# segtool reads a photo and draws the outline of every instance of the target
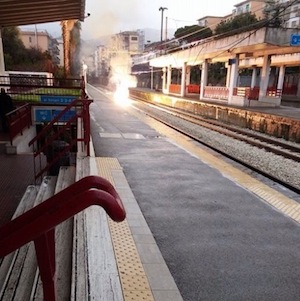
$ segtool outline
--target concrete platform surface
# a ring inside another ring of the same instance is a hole
[[[127,215],[126,222],[119,224],[108,222],[114,248],[115,260],[120,279],[120,283],[123,294],[118,301],[136,300],[173,301],[239,301],[243,300],[278,301],[298,301],[300,294],[300,205],[203,150],[195,143],[129,107],[120,107],[111,100],[111,95],[102,90],[88,86],[88,91],[94,102],[91,106],[92,136],[96,159],[100,175],[109,179],[113,182],[125,204]],[[0,152],[1,223],[10,219],[27,186],[33,183],[33,160],[31,154],[8,156]],[[8,137],[2,137],[2,148]]]
[[[88,91],[94,102],[91,106],[92,126],[92,134],[96,157],[115,157],[122,168],[129,185],[161,254],[177,286],[184,301],[221,300],[279,300],[283,301],[298,300],[300,295],[300,247],[300,204],[286,197],[203,150],[195,143],[129,107],[124,108],[115,104],[111,99],[111,95],[90,86]],[[147,257],[151,249],[139,249],[140,258]],[[156,285],[151,282],[152,277],[144,268],[152,289]],[[163,282],[163,277],[157,277],[158,282]]]

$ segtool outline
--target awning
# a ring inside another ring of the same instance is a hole
[[[54,22],[65,20],[77,19],[83,22],[85,15],[85,0],[0,0],[0,27],[18,26],[43,23]]]

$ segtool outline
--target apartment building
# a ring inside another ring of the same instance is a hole
[[[95,76],[97,77],[100,76],[104,76],[108,74],[109,68],[109,53],[108,48],[103,45],[98,45],[95,52],[94,57]]]
[[[51,36],[46,30],[25,30],[27,31],[20,30],[19,32],[19,36],[23,43],[25,47],[29,49],[32,48],[40,49],[43,52],[48,51],[50,54],[54,63],[58,65],[60,64],[59,53],[59,45],[58,41]]]
[[[226,19],[226,15],[225,17],[209,16],[206,16],[197,20],[198,21],[198,25],[202,27],[207,27],[211,29],[213,31],[220,22]]]
[[[222,17],[218,16],[206,16],[201,18],[197,20],[199,26],[210,27],[213,31],[217,24],[223,21],[229,20],[231,18],[244,13],[252,13],[256,15],[257,19],[263,19],[265,16],[265,10],[269,8],[282,8],[283,11],[281,15],[280,15],[283,21],[283,26],[287,28],[300,28],[300,1],[290,0],[276,0],[272,1],[260,0],[248,0],[237,3],[234,7],[231,14]]]
[[[254,13],[258,19],[262,19],[264,16],[264,12],[263,12],[265,5],[265,1],[261,0],[254,1],[250,0],[246,1],[244,1],[234,5],[235,9],[232,10],[232,13],[224,16],[206,16],[201,18],[197,20],[199,26],[208,27],[212,30],[214,30],[217,25],[222,21],[226,21],[238,15],[245,13]]]
[[[278,0],[278,5],[280,5],[283,9],[287,6],[288,6],[284,12],[283,15],[284,23],[285,21],[284,26],[287,28],[300,28],[300,1],[282,0]]]
[[[233,17],[244,13],[251,13],[256,15],[257,19],[263,19],[264,17],[264,10],[266,3],[266,1],[260,0],[255,1],[250,0],[246,1],[243,1],[233,6],[236,8],[233,10],[232,15]]]
[[[142,52],[143,50],[144,41],[140,41],[144,39],[144,35],[139,31],[126,31],[118,33],[112,36],[111,37],[108,47],[112,57],[119,53],[126,53],[130,55],[134,55]]]

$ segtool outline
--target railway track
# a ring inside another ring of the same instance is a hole
[[[268,153],[267,155],[285,159],[295,163],[297,165],[300,161],[300,147],[295,143],[288,142],[281,139],[277,139],[254,131],[236,127],[213,120],[209,120],[193,114],[169,107],[151,104],[137,99],[134,106],[148,115],[202,144],[216,152],[246,167],[283,186],[296,193],[300,194],[300,181],[294,181],[289,177],[285,177],[284,174],[278,176],[264,167],[254,163],[245,156],[245,158],[231,153],[221,145],[210,140],[197,133],[197,127],[202,128],[226,137],[234,144],[238,141],[244,143],[250,147],[256,148]],[[191,128],[188,124],[192,124]],[[290,173],[294,173],[291,169]]]

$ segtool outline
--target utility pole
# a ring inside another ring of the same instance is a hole
[[[169,9],[165,7],[161,7],[160,6],[159,11],[161,11],[161,46],[162,48],[163,36],[163,25],[164,17],[163,19],[164,10],[165,10]]]

